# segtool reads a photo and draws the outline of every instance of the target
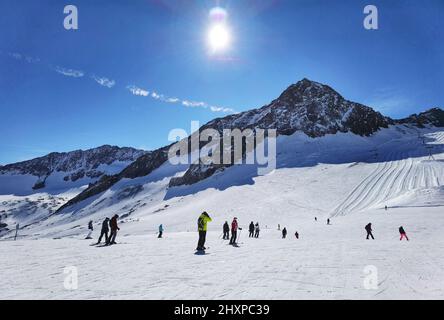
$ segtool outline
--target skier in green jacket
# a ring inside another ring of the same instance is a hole
[[[200,216],[198,220],[198,225],[199,239],[196,251],[203,251],[206,249],[204,245],[205,245],[207,228],[207,223],[213,221],[210,217],[207,212],[203,212]]]

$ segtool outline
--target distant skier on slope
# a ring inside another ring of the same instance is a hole
[[[259,238],[260,229],[258,221],[255,225],[255,232],[254,236],[255,238]]]
[[[330,225],[330,219],[328,217],[327,221],[327,225]]]
[[[405,237],[408,242],[409,240],[405,231],[402,225],[399,229],[399,232],[401,236],[400,241]]]
[[[232,222],[231,227],[231,231],[232,237],[231,235],[230,243],[228,244],[235,245],[236,243],[237,235],[238,225],[237,218],[235,217]]]
[[[368,241],[369,237],[370,235],[374,241],[374,237],[372,233],[372,225],[373,224],[369,223],[365,226],[366,233],[367,231],[367,236],[366,238]]]
[[[101,233],[99,238],[97,244],[100,244],[103,236],[105,236],[105,243],[108,243],[109,239],[108,241],[109,224],[109,220],[110,220],[107,216],[104,221],[102,223]]]
[[[389,210],[388,209],[387,204],[385,207],[385,211]]]
[[[120,217],[116,214],[111,218],[110,223],[111,232],[108,240],[109,240],[107,244],[109,245],[116,244],[115,240],[117,235],[117,231],[121,229],[118,227],[117,220]]]
[[[249,235],[250,239],[252,237],[254,237],[255,227],[254,223],[253,222],[252,220],[249,226]]]
[[[207,229],[207,223],[213,221],[210,217],[207,212],[204,212],[199,216],[198,221],[198,227],[199,237],[198,244],[196,250],[197,251],[202,251],[206,250],[205,245]]]
[[[285,226],[282,230],[282,238],[285,239],[287,234],[287,231]]]
[[[92,236],[93,228],[93,221],[89,221],[88,225],[88,229],[89,231],[87,237],[84,239],[92,239],[91,234]]]
[[[295,235],[296,239],[299,239],[299,234],[296,230]]]
[[[223,240],[229,240],[229,225],[227,221],[226,220],[223,226]]]
[[[315,217],[315,221],[317,221],[317,217]]]
[[[162,238],[163,233],[164,229],[162,224],[160,224],[158,230],[159,230],[158,233],[158,238]]]

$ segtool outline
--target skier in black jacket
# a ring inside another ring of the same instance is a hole
[[[372,233],[372,225],[373,224],[369,223],[365,226],[366,233],[367,231],[367,236],[366,238],[368,241],[369,237],[370,235],[374,241],[374,237]]]
[[[254,237],[254,235],[255,227],[253,221],[252,221],[249,226],[249,237],[251,237],[249,238]]]
[[[282,231],[282,238],[285,239],[287,234],[287,231],[285,227],[284,227]]]
[[[225,240],[229,240],[229,229],[230,231],[229,225],[227,221],[226,220],[223,226],[223,239]]]
[[[102,237],[105,236],[105,243],[108,243],[108,239],[109,225],[109,219],[107,216],[104,221],[102,223],[101,233],[99,238],[97,244],[101,243]]]

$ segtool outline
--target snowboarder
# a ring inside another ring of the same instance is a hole
[[[327,221],[327,225],[330,225],[330,219],[328,217]]]
[[[111,218],[110,223],[111,232],[108,241],[108,245],[116,244],[115,240],[117,235],[117,231],[120,230],[120,229],[117,224],[117,219],[120,217],[116,214]]]
[[[372,233],[372,225],[373,224],[369,223],[365,226],[366,233],[367,231],[367,236],[366,238],[368,241],[369,237],[370,235],[374,241],[374,237]]]
[[[409,240],[405,231],[403,227],[402,226],[399,228],[399,232],[401,236],[400,241],[405,237],[408,242]]]
[[[108,243],[109,239],[108,240],[109,224],[110,219],[107,216],[104,221],[102,223],[101,233],[99,238],[97,244],[100,244],[103,236],[105,236],[105,243]]]
[[[285,239],[287,234],[287,231],[285,227],[284,227],[282,231],[282,238]]]
[[[223,240],[229,240],[229,226],[227,221],[226,220],[223,226]]]
[[[161,223],[159,226],[158,238],[162,238],[163,230],[164,232],[163,226]]]
[[[299,239],[299,234],[296,230],[295,235],[296,239]]]
[[[252,237],[254,237],[255,227],[254,223],[253,222],[252,220],[249,226],[249,235],[250,239]]]
[[[232,222],[231,227],[231,231],[232,237],[231,235],[230,243],[228,244],[235,245],[236,243],[237,235],[238,225],[237,218],[235,217]]]
[[[196,250],[197,251],[203,251],[206,249],[204,245],[205,245],[207,229],[207,223],[213,221],[210,217],[207,212],[204,212],[199,216],[198,221],[198,227],[199,237],[198,244]]]
[[[89,231],[87,237],[84,239],[92,239],[91,234],[92,236],[93,228],[93,221],[89,221],[88,225],[88,229]]]
[[[259,238],[260,229],[258,221],[255,225],[255,233],[254,237],[257,238]]]

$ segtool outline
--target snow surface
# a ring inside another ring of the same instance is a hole
[[[0,254],[8,258],[0,266],[0,286],[9,289],[0,291],[0,298],[63,298],[224,299],[444,299],[443,213],[444,197],[444,131],[440,129],[392,126],[369,137],[343,133],[312,139],[301,133],[278,137],[278,168],[266,176],[257,176],[256,166],[234,166],[194,185],[168,188],[169,179],[184,173],[188,167],[165,164],[146,177],[121,180],[109,190],[57,214],[46,215],[44,219],[37,219],[19,231],[19,241],[11,241],[14,232],[5,233],[0,244]],[[120,215],[119,245],[101,248],[88,246],[92,241],[85,240],[87,222],[93,219],[95,226],[94,237],[98,236],[101,220],[116,213]],[[223,222],[234,217],[238,217],[242,227],[247,228],[250,221],[259,222],[262,230],[261,239],[248,239],[243,231],[240,248],[234,248],[219,239]],[[209,256],[195,256],[197,217],[205,209],[213,218],[208,236]],[[63,288],[63,267],[77,266],[79,270],[79,290],[70,291]],[[377,266],[379,286],[377,290],[366,290],[363,285],[364,268],[369,265]],[[376,241],[365,240],[364,225],[372,221]],[[0,197],[0,213],[18,200],[5,195]],[[412,241],[400,243],[398,229],[402,224]],[[282,240],[277,230],[278,223],[289,230],[288,239]],[[156,239],[155,234],[160,223],[165,227],[165,239]],[[23,216],[14,214],[9,217],[9,224],[25,221]],[[302,238],[296,241],[293,233],[297,230]],[[331,218],[332,226],[325,225],[326,218]]]

